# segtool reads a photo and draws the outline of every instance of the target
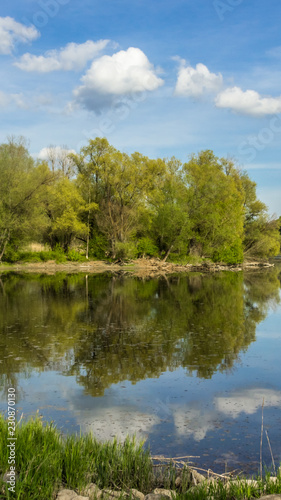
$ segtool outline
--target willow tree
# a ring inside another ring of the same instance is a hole
[[[8,142],[0,145],[0,261],[9,245],[13,245],[19,247],[24,242],[39,235],[42,229],[46,224],[46,220],[44,208],[41,202],[41,198],[43,186],[47,185],[52,181],[52,177],[46,164],[42,163],[36,164],[28,152],[24,139],[21,138],[17,140],[11,138]]]
[[[181,162],[174,157],[172,158],[163,162],[163,171],[161,177],[153,190],[151,190],[149,197],[149,206],[151,213],[151,218],[150,235],[158,247],[160,253],[166,261],[171,251],[178,253],[179,255],[186,254],[190,235],[190,223],[188,209],[188,190],[182,179]]]
[[[114,149],[105,138],[97,138],[89,141],[88,145],[82,148],[79,154],[73,154],[72,159],[76,167],[78,175],[77,178],[77,185],[80,193],[83,198],[87,208],[84,214],[84,222],[87,226],[87,231],[85,240],[86,246],[86,257],[88,257],[89,251],[90,240],[99,230],[97,213],[94,212],[99,208],[104,195],[103,178],[107,170],[108,163],[110,162],[110,158],[114,151]]]
[[[82,214],[88,209],[75,183],[64,176],[58,176],[52,185],[47,188],[45,195],[44,205],[48,220],[48,223],[43,236],[45,242],[49,244],[53,250],[57,244],[67,252],[73,240],[78,237],[84,237],[87,232],[87,228],[82,219]]]
[[[97,211],[98,205],[93,200],[95,196],[95,192],[93,186],[92,178],[93,172],[90,164],[86,162],[82,155],[72,155],[73,163],[77,166],[78,174],[76,180],[76,185],[84,201],[85,209],[83,214],[82,212],[82,220],[86,225],[87,229],[84,238],[81,234],[78,238],[86,243],[86,259],[90,258],[89,257],[89,246],[91,234],[92,227],[93,214],[96,209]]]
[[[217,158],[211,150],[201,151],[197,156],[193,155],[188,163],[184,164],[183,169],[185,178],[188,188],[188,200],[191,229],[190,252],[199,255],[208,256],[217,260],[225,260],[231,262],[238,262],[243,259],[242,248],[244,213],[244,196],[233,175],[226,175],[224,163]]]
[[[276,217],[271,217],[268,212],[267,206],[257,198],[256,189],[256,183],[250,179],[246,172],[241,172],[241,178],[244,194],[244,207],[245,211],[244,232],[243,249],[246,257],[257,258],[265,258],[277,255],[280,251],[280,243],[279,222]]]
[[[161,170],[159,162],[151,160],[138,153],[128,155],[119,151],[111,146],[105,138],[98,138],[90,140],[88,146],[82,148],[80,154],[73,157],[78,169],[80,177],[80,185],[84,186],[83,191],[89,207],[89,218],[91,218],[92,234],[97,230],[107,238],[110,253],[114,258],[119,247],[127,243],[138,228],[140,215],[144,209],[147,191],[153,186],[155,177]],[[91,202],[98,204],[98,209],[90,215]]]

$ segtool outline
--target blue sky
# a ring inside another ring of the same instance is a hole
[[[14,0],[1,5],[0,14],[0,141],[4,142],[9,135],[24,135],[30,142],[30,153],[37,155],[48,145],[64,146],[77,151],[94,136],[106,136],[111,144],[123,151],[130,153],[138,151],[151,157],[168,157],[173,155],[186,162],[190,154],[211,148],[217,156],[231,156],[257,183],[259,197],[268,205],[270,213],[281,214],[281,66],[280,0],[163,0],[103,0]]]

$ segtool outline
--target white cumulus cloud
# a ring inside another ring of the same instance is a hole
[[[109,40],[100,40],[96,42],[89,40],[82,44],[70,43],[59,50],[51,50],[42,55],[37,56],[29,53],[24,54],[14,65],[24,71],[31,72],[39,72],[44,73],[61,70],[66,71],[83,69],[87,62],[97,56],[106,46],[109,42]]]
[[[180,62],[180,67],[178,73],[178,77],[175,89],[175,95],[182,96],[193,97],[197,98],[205,93],[214,92],[218,92],[221,87],[223,82],[223,78],[221,74],[211,73],[207,67],[203,63],[198,63],[194,69],[192,66],[186,66],[186,62],[182,59]]]
[[[16,21],[10,17],[0,17],[0,54],[8,55],[11,54],[14,47],[17,42],[26,43],[30,42],[34,40],[40,36],[40,34],[35,27],[28,27]]]
[[[83,84],[74,90],[75,102],[79,104],[84,108],[98,112],[105,107],[109,107],[122,98],[131,94],[155,90],[163,85],[164,81],[157,76],[157,71],[144,53],[138,48],[131,47],[125,51],[122,50],[110,56],[106,55],[96,59],[81,80]]]
[[[248,115],[259,116],[269,115],[281,112],[281,96],[277,97],[263,97],[257,92],[253,90],[248,90],[244,91],[240,88],[235,86],[235,87],[228,88],[218,94],[215,100],[215,103],[218,108],[228,108],[235,112]]]
[[[53,151],[55,155],[56,154],[58,156],[61,154],[65,154],[74,153],[75,155],[76,151],[73,149],[67,149],[63,147],[59,146],[52,146],[48,147],[45,147],[41,149],[37,156],[39,159],[44,160],[48,160],[50,155],[50,147]]]

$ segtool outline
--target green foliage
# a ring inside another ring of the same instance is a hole
[[[158,256],[175,260],[192,256],[209,258],[230,263],[242,262],[241,247],[242,242],[245,256],[249,258],[264,258],[277,255],[280,250],[280,221],[269,218],[266,206],[256,197],[256,184],[250,180],[247,173],[239,170],[231,160],[216,157],[212,151],[207,150],[191,156],[190,161],[183,165],[176,158],[151,160],[137,152],[130,155],[121,152],[111,146],[105,138],[94,138],[76,155],[71,155],[60,159],[61,168],[51,172],[46,164],[34,162],[27,149],[23,140],[12,140],[0,145],[0,262],[3,256],[9,263],[25,259],[24,255],[18,255],[24,243],[30,240],[47,243],[53,251],[58,243],[67,255],[76,239],[85,246],[86,258],[132,258],[143,255]],[[47,256],[40,254],[29,258],[46,260]],[[77,178],[71,179],[74,164],[77,172]],[[69,254],[71,259],[79,257]],[[54,256],[57,261],[61,256]]]
[[[158,253],[158,249],[156,245],[154,243],[151,238],[147,237],[143,237],[138,240],[137,245],[137,256],[139,257],[146,256],[155,257]]]
[[[149,234],[157,244],[159,253],[167,257],[171,250],[181,253],[187,254],[187,248],[190,237],[190,223],[187,202],[187,188],[184,183],[182,178],[181,163],[173,157],[172,159],[163,161],[161,177],[157,182],[148,199],[150,208],[151,219],[149,230]]]
[[[39,254],[40,259],[42,262],[46,262],[53,259],[53,255],[52,251],[40,251]]]
[[[20,253],[12,248],[10,244],[8,247],[7,245],[5,252],[3,256],[3,260],[4,262],[13,263],[18,262],[20,259]]]
[[[20,252],[19,255],[19,261],[24,262],[41,262],[42,260],[40,254],[41,253],[29,252]]]
[[[270,220],[266,214],[260,214],[260,215],[252,219],[246,226],[244,241],[244,252],[247,257],[256,258],[262,258],[279,255],[280,251],[280,242],[281,240],[279,230],[279,224],[278,220]]]
[[[244,195],[244,203],[245,217],[244,224],[243,247],[244,253],[247,258],[254,258],[263,259],[268,257],[277,255],[280,251],[280,235],[279,233],[280,223],[278,219],[270,218],[268,214],[266,205],[256,198],[256,183],[250,180],[247,173],[243,172],[241,175],[241,179]]]
[[[121,259],[134,259],[137,257],[138,251],[135,242],[131,241],[127,241],[129,242],[117,242],[115,246],[115,254],[116,258]]]
[[[0,262],[8,247],[8,245],[18,247],[33,237],[37,237],[41,233],[42,229],[46,224],[46,218],[42,203],[42,196],[45,188],[51,181],[51,177],[48,168],[45,164],[36,164],[28,152],[25,143],[22,139],[16,140],[10,139],[8,143],[0,145]],[[15,257],[11,256],[9,258],[13,259]]]
[[[57,179],[55,183],[47,189],[45,201],[46,212],[48,212],[49,222],[43,237],[44,241],[50,245],[52,249],[58,244],[62,246],[65,252],[67,252],[71,243],[75,237],[81,237],[85,236],[87,232],[87,228],[84,222],[83,223],[80,216],[85,209],[85,203],[75,184],[66,177],[62,177]]]
[[[58,243],[53,250],[36,252],[26,251],[16,251],[9,245],[6,251],[3,260],[8,263],[25,262],[33,263],[38,262],[45,262],[49,261],[54,260],[58,263],[62,263],[68,261],[76,262],[80,262],[85,261],[85,256],[79,252],[73,249],[68,251],[66,254],[61,246]]]
[[[234,243],[231,247],[219,250],[215,250],[212,258],[214,262],[222,262],[228,264],[237,264],[242,263],[244,258],[243,253],[242,242],[243,241],[239,240],[238,241]]]
[[[109,253],[109,244],[107,238],[103,235],[97,232],[95,232],[92,237],[89,243],[89,257],[99,259],[106,259]]]
[[[50,260],[51,257],[46,258],[46,254],[48,254],[48,252],[39,252],[21,251],[17,251],[10,245],[8,245],[4,255],[3,257],[3,261],[6,262],[10,263],[23,262],[39,262],[43,261]]]
[[[50,252],[49,253],[50,258],[51,256],[51,260],[55,260],[57,264],[58,263],[62,263],[67,261],[67,258],[62,247],[58,244],[56,244],[55,248]]]
[[[83,255],[79,252],[72,249],[73,250],[69,250],[67,254],[67,260],[75,262],[81,262],[86,260],[84,255]]]
[[[84,196],[98,205],[98,210],[88,213],[88,223],[91,230],[91,239],[96,229],[109,241],[110,253],[113,258],[117,257],[117,248],[119,243],[124,244],[129,242],[140,223],[140,216],[145,208],[145,198],[148,192],[154,188],[155,177],[161,173],[162,165],[161,161],[150,160],[138,153],[129,156],[112,147],[105,138],[98,138],[89,141],[88,147],[82,148],[80,154],[73,157],[79,171],[79,177],[78,181],[84,190]]]
[[[14,250],[12,246],[8,245],[2,261],[10,263],[27,262],[33,263],[40,262],[45,262],[54,258],[52,252],[43,251],[37,252]]]
[[[243,235],[243,223],[244,219],[243,198],[240,185],[237,181],[237,176],[230,175],[226,167],[226,161],[223,162],[214,155],[212,151],[202,151],[197,156],[193,155],[191,159],[184,167],[185,179],[188,184],[189,214],[191,222],[192,236],[190,240],[190,253],[212,257],[215,251],[222,252],[225,248],[229,248],[236,244],[237,240],[241,240]]]

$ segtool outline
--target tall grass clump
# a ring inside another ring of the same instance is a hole
[[[149,451],[143,449],[143,442],[138,442],[133,438],[127,437],[124,443],[118,442],[116,438],[112,441],[102,443],[96,440],[93,436],[89,434],[81,437],[73,436],[67,436],[65,444],[63,466],[63,481],[71,488],[81,487],[90,482],[94,482],[99,488],[110,487],[120,489],[134,488],[148,491],[151,484],[153,474]]]
[[[18,474],[18,478],[16,482],[16,490],[15,494],[9,492],[8,487],[1,483],[0,487],[6,489],[6,498],[28,499],[33,500],[51,499],[54,491],[58,489],[61,480],[63,460],[62,449],[62,442],[59,433],[52,424],[43,425],[41,420],[38,416],[28,421],[21,424],[16,433],[16,470]],[[8,428],[7,423],[1,415],[0,420],[1,452],[0,450],[0,466],[1,480],[5,472],[9,471],[8,458],[9,452],[7,446],[8,442]]]
[[[91,482],[96,483],[101,489],[106,487],[126,490],[130,488],[135,488],[145,492],[149,491],[152,484],[153,470],[149,452],[143,448],[143,443],[127,437],[124,443],[119,442],[115,439],[107,442],[99,442],[90,434],[78,436],[72,435],[64,438],[52,424],[43,424],[42,420],[37,416],[27,422],[23,421],[17,428],[16,435],[16,470],[18,475],[15,494],[8,492],[8,485],[3,482],[3,474],[9,471],[8,456],[8,430],[7,421],[0,414],[0,498],[12,498],[34,500],[46,500],[55,498],[55,494],[61,487],[79,490],[86,487]],[[5,490],[5,496],[1,496],[1,490]]]

